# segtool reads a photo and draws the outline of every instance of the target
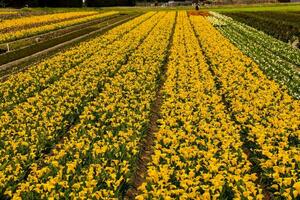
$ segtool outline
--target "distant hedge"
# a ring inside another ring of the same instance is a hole
[[[134,6],[135,4],[135,0],[86,0],[85,2],[86,6],[91,7],[102,7],[119,6]]]
[[[10,7],[21,8],[26,6],[27,5],[31,7],[82,7],[83,5],[83,1],[81,0],[3,0],[0,2],[4,2],[5,7]],[[86,0],[85,2],[86,6],[91,7],[101,7],[120,6],[134,6],[135,4],[135,0]]]
[[[39,0],[39,4],[45,4],[40,6],[55,7],[82,7],[83,5],[83,4],[82,0]]]
[[[22,0],[6,0],[2,1],[2,4],[6,7],[12,7],[19,8],[24,7],[27,3],[26,1]]]
[[[26,6],[27,5],[31,7],[82,7],[83,5],[83,4],[82,0],[3,0],[6,7],[10,7],[21,8]]]

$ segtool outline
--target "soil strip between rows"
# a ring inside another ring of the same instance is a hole
[[[177,20],[178,13],[176,12],[175,20],[171,35],[169,44],[168,44],[166,57],[163,64],[161,68],[161,74],[158,80],[158,85],[156,93],[156,98],[152,105],[149,126],[145,136],[141,141],[139,149],[139,154],[138,156],[135,170],[132,175],[129,188],[126,193],[124,199],[133,199],[137,196],[138,192],[138,187],[146,180],[147,170],[147,165],[151,160],[151,156],[153,153],[153,147],[155,138],[154,135],[158,132],[159,128],[158,120],[161,118],[160,113],[161,107],[163,103],[163,98],[162,89],[167,78],[166,76],[168,68],[167,68],[170,52],[171,47],[173,43],[173,37]]]

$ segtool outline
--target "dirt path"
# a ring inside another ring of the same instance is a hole
[[[125,195],[125,199],[134,199],[138,192],[138,187],[146,180],[147,172],[147,165],[151,160],[151,156],[153,153],[153,147],[155,138],[154,136],[157,131],[158,133],[159,127],[158,121],[160,118],[160,112],[163,101],[163,95],[161,91],[167,78],[166,75],[168,69],[167,68],[168,59],[170,54],[171,45],[173,44],[173,37],[177,19],[177,15],[176,14],[175,22],[172,31],[169,45],[168,46],[168,51],[163,65],[161,71],[161,75],[158,80],[159,84],[156,94],[156,99],[152,105],[150,119],[149,127],[146,136],[142,140],[140,144],[139,150],[139,154],[133,175],[131,179],[130,187]]]

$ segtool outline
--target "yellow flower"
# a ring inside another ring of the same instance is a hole
[[[139,195],[134,198],[137,200],[144,200],[144,199],[143,195]]]
[[[56,187],[55,186],[55,185],[49,182],[50,183],[45,183],[44,185],[44,189],[49,192]]]
[[[67,172],[68,174],[76,172],[75,171],[75,169],[77,165],[76,161],[74,162],[65,164],[67,165]]]
[[[296,182],[293,187],[295,188],[295,189],[298,193],[299,195],[300,193],[300,182]]]
[[[8,197],[12,197],[12,191],[10,190],[6,190],[4,193],[4,194],[10,196]]]
[[[206,200],[210,200],[211,198],[211,196],[209,192],[207,190],[203,195],[203,199]]]

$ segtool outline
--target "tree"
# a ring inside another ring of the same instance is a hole
[[[85,6],[92,7],[102,7],[119,6],[134,6],[135,4],[135,0],[86,0],[85,4],[87,5]]]
[[[83,4],[82,0],[43,0],[39,0],[41,5],[42,4],[44,5],[42,6],[53,7],[82,7],[83,5]]]
[[[0,0],[0,7],[4,7],[2,8],[6,7],[7,3],[5,0]]]
[[[7,7],[21,8],[25,6],[26,5],[26,1],[20,0],[4,0],[4,5],[5,3]]]

